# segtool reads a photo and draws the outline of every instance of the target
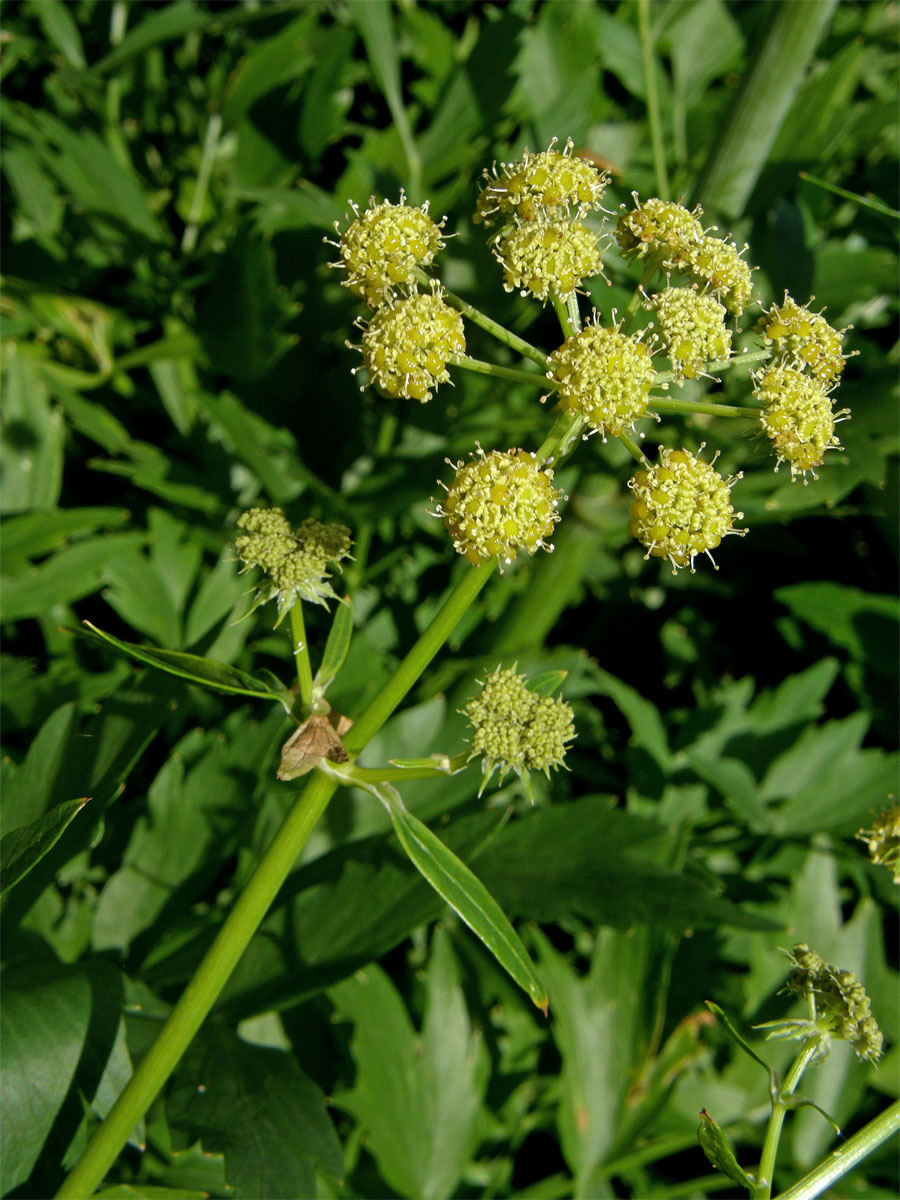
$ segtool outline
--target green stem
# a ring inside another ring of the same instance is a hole
[[[86,1150],[57,1193],[57,1197],[81,1200],[93,1194],[125,1143],[169,1077],[213,1005],[294,864],[337,787],[336,782],[317,772],[302,792],[254,872],[210,948],[151,1047],[102,1124],[96,1130]]]
[[[583,431],[585,423],[583,416],[559,409],[553,425],[536,453],[538,464],[542,465],[550,461],[558,462],[567,456]]]
[[[655,260],[651,261],[645,261],[640,281],[636,287],[623,314],[622,323],[627,327],[638,311],[644,298],[644,292],[657,273],[658,268]]]
[[[292,650],[296,665],[301,701],[307,712],[312,703],[313,691],[313,680],[302,608],[302,602],[298,599],[290,609],[290,619]]]
[[[181,248],[183,252],[189,253],[194,250],[198,236],[199,224],[211,175],[215,155],[222,128],[222,118],[217,112],[210,116],[204,141],[201,158],[188,217],[188,222],[183,233]]]
[[[462,355],[453,355],[449,360],[450,364],[476,373],[510,381],[526,383],[554,390],[559,385],[554,381],[549,379],[544,375],[540,375],[516,368],[508,367],[476,359]]]
[[[351,756],[357,755],[382,726],[410,690],[444,643],[452,630],[487,582],[497,565],[497,558],[492,558],[466,571],[452,590],[431,623],[399,665],[392,677],[355,722],[343,739],[345,747]]]
[[[771,357],[772,349],[761,349],[737,354],[726,360],[717,361],[706,364],[706,372],[710,374],[716,374],[734,367],[763,361]],[[658,372],[656,376],[656,384],[675,381],[675,375],[670,371],[665,372]]]
[[[445,288],[442,292],[443,299],[474,323],[523,356],[535,362],[545,371],[548,366],[548,356],[542,351],[535,347],[482,312],[454,293]],[[413,275],[421,283],[429,287],[433,281],[421,268],[414,268]]]
[[[650,396],[650,407],[661,413],[700,414],[727,417],[735,417],[752,420],[759,420],[761,409],[745,406],[737,406],[720,404],[712,402],[697,402],[666,397]]]
[[[806,1041],[790,1068],[773,1103],[773,1107],[766,1133],[757,1178],[757,1184],[753,1194],[753,1200],[770,1200],[776,1159],[779,1141],[787,1108],[783,1098],[793,1095],[806,1068],[820,1050],[821,1037],[817,1034]]]
[[[900,1130],[900,1101],[896,1101],[881,1114],[845,1142],[822,1163],[800,1181],[779,1195],[778,1200],[812,1200],[841,1178],[891,1136]]]
[[[469,760],[469,754],[464,751],[459,754],[446,759],[447,764],[446,768],[425,764],[407,767],[393,766],[370,768],[364,768],[352,763],[330,767],[331,778],[337,778],[348,786],[358,783],[363,786],[373,786],[384,782],[405,781],[439,777],[457,773],[465,768]]]
[[[105,100],[105,134],[107,145],[120,164],[129,172],[133,171],[133,165],[121,131],[120,111],[121,107],[121,79],[112,75],[107,81]],[[115,0],[111,8],[110,17],[110,44],[112,51],[122,42],[126,31],[129,10],[123,0]]]
[[[650,128],[657,191],[660,198],[666,200],[670,194],[670,187],[665,158],[660,110],[657,89],[657,68],[650,25],[650,0],[638,0],[639,31],[646,90],[647,117]]]
[[[617,435],[618,439],[628,450],[637,463],[644,468],[648,468],[650,464],[648,460],[641,450],[637,442],[628,433],[624,432]]]

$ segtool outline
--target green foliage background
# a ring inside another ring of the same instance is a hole
[[[289,644],[262,612],[232,625],[246,586],[227,547],[238,511],[260,501],[352,526],[359,549],[344,578],[354,593],[354,642],[328,698],[351,716],[376,692],[461,570],[428,506],[443,464],[474,446],[537,445],[548,423],[532,389],[459,373],[426,407],[383,399],[352,378],[355,303],[329,266],[331,224],[369,196],[427,198],[457,234],[439,263],[444,283],[548,351],[560,341],[551,311],[507,294],[471,217],[479,173],[493,160],[567,136],[615,168],[608,206],[656,192],[637,4],[538,2],[105,3],[37,0],[5,6],[3,129],[3,801],[6,877],[4,959],[4,1195],[49,1196],[127,1080],[297,792],[273,774],[290,723],[281,708],[186,687],[73,634],[85,618],[118,636],[291,678]],[[889,1047],[880,1069],[857,1063],[843,1043],[806,1079],[807,1094],[852,1131],[898,1095],[896,901],[888,873],[869,866],[853,835],[896,790],[896,220],[801,178],[799,171],[897,207],[897,21],[893,5],[837,4],[772,143],[744,145],[758,175],[746,205],[730,213],[703,194],[708,216],[750,244],[761,298],[814,295],[834,325],[854,324],[840,401],[854,412],[815,484],[791,484],[758,441],[717,418],[664,421],[647,439],[722,448],[724,469],[746,471],[736,496],[752,532],[694,575],[646,562],[626,531],[628,461],[619,444],[585,443],[560,478],[570,498],[555,549],[494,578],[416,692],[372,744],[366,762],[462,749],[460,708],[477,675],[502,660],[530,671],[564,668],[579,730],[567,776],[539,782],[534,810],[513,783],[476,801],[477,772],[406,786],[403,797],[479,875],[522,931],[550,989],[550,1020],[536,1012],[407,863],[370,796],[339,794],[195,1044],[113,1170],[103,1196],[671,1196],[729,1192],[695,1147],[699,1109],[709,1109],[752,1170],[765,1117],[765,1076],[705,1014],[703,999],[716,999],[743,1028],[786,1012],[780,947],[801,939],[864,979]],[[690,196],[719,151],[722,123],[779,5],[677,0],[651,9],[663,137],[674,194]],[[831,1128],[809,1108],[789,1117],[778,1179],[786,1187],[833,1145]],[[894,1196],[898,1180],[888,1147],[831,1194]],[[590,285],[602,314],[624,306],[634,282],[613,258],[612,287]],[[472,354],[513,362],[471,327]],[[47,851],[20,879],[21,840]],[[321,650],[330,618],[309,616],[311,644]],[[738,402],[747,385],[729,374],[723,391]]]

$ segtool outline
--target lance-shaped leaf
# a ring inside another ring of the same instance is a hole
[[[79,811],[87,804],[89,796],[60,803],[36,820],[5,834],[0,841],[0,872],[2,876],[1,895],[21,881],[55,844]]]
[[[292,710],[290,692],[274,679],[270,682],[221,662],[186,653],[127,643],[85,621],[85,625],[97,639],[104,641],[141,662],[199,685],[232,694],[238,694],[280,702],[288,713]]]
[[[351,601],[349,595],[337,606],[315,681],[315,685],[320,695],[324,696],[328,688],[335,679],[343,664],[349,649],[353,628],[353,614]]]
[[[548,1002],[547,993],[522,943],[504,912],[477,877],[421,822],[406,809],[395,789],[385,783],[374,789],[389,811],[397,837],[413,864],[443,898],[482,941],[499,963],[528,994],[536,1006],[546,1013]]]

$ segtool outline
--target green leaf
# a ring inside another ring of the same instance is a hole
[[[755,1187],[754,1183],[742,1169],[728,1143],[721,1128],[705,1109],[701,1109],[700,1122],[697,1135],[700,1145],[711,1164],[729,1178],[752,1193]]]
[[[542,696],[551,696],[561,689],[569,673],[567,670],[548,670],[536,674],[530,677],[527,682],[528,690]]]
[[[57,552],[38,566],[15,576],[2,578],[3,620],[10,621],[43,616],[56,606],[70,604],[98,590],[108,580],[110,564],[115,561],[121,563],[129,556],[135,554],[146,541],[146,536],[137,532],[91,538]]]
[[[14,219],[13,241],[24,240],[30,237],[51,240],[59,232],[62,222],[64,207],[55,184],[41,165],[38,158],[31,150],[19,145],[9,145],[4,149],[2,169],[12,189],[16,203]]]
[[[27,1180],[39,1158],[46,1139],[73,1080],[87,1036],[91,1012],[91,986],[83,972],[54,964],[7,969],[2,975],[4,1000],[0,1017],[0,1060],[4,1084],[4,1099],[0,1119],[4,1151],[2,1158],[2,1190],[4,1195]]]
[[[112,1185],[94,1193],[94,1200],[208,1200],[209,1193],[205,1191],[154,1185],[142,1182],[137,1184],[121,1183]]]
[[[137,11],[148,14],[133,28],[126,35],[121,43],[91,67],[92,73],[99,74],[114,71],[130,59],[141,54],[150,47],[171,39],[181,37],[194,30],[203,28],[211,22],[212,15],[200,9],[188,0],[178,0],[158,10],[143,8]]]
[[[69,824],[88,801],[88,796],[60,804],[35,821],[5,833],[0,841],[0,876],[2,880],[0,895],[13,888],[55,844]]]
[[[6,352],[6,361],[3,429],[0,435],[0,466],[2,485],[0,489],[3,511],[8,514],[35,509],[51,509],[56,504],[61,490],[65,426],[58,408],[51,407],[46,387],[35,375],[29,364],[14,352]]]
[[[726,757],[714,758],[695,753],[687,752],[685,758],[690,767],[700,778],[720,792],[726,804],[751,831],[758,832],[767,831],[770,825],[770,818],[765,806],[760,800],[758,784],[751,770],[740,760]]]
[[[279,689],[254,676],[223,663],[190,654],[141,646],[124,642],[85,621],[84,625],[97,637],[137,660],[197,684],[225,692],[278,701],[284,705],[285,711],[290,712],[291,696],[285,688]]]
[[[268,237],[278,233],[311,228],[334,233],[334,224],[341,221],[344,216],[344,208],[336,198],[307,180],[301,180],[295,188],[234,187],[233,192],[235,199],[248,201],[253,204],[253,220],[259,232]]]
[[[227,89],[221,114],[226,126],[234,127],[257,101],[272,90],[306,74],[314,60],[312,38],[319,15],[312,9],[294,19],[276,34],[260,41],[234,73]]]
[[[401,998],[385,973],[374,964],[332,989],[330,995],[340,1013],[353,1021],[353,1055],[357,1067],[353,1090],[339,1096],[338,1103],[356,1117],[383,1179],[401,1196],[442,1199],[454,1194],[481,1137],[481,1106],[487,1080],[487,1058],[483,1041],[473,1031],[447,932],[436,932],[425,978],[426,1008],[421,1037],[417,1036]]]
[[[4,565],[10,574],[30,559],[41,556],[61,547],[69,540],[102,528],[111,528],[125,524],[131,518],[128,510],[121,508],[88,507],[66,509],[60,508],[50,511],[11,517],[3,521],[0,531],[3,547]]]
[[[315,681],[317,687],[323,696],[337,676],[345,660],[350,647],[353,630],[353,616],[352,603],[349,596],[336,605],[335,613]]]
[[[69,6],[61,0],[42,0],[29,6],[39,22],[47,38],[61,53],[68,64],[78,70],[83,70],[86,64],[81,36]]]
[[[631,726],[634,744],[647,750],[663,771],[668,771],[671,759],[666,732],[658,709],[631,687],[602,669],[598,669],[590,673],[590,681],[595,684],[593,692],[610,697],[626,718]]]
[[[256,1200],[260,1197],[299,1197],[316,1195],[315,1167],[339,1178],[342,1174],[342,1151],[321,1093],[288,1053],[247,1043],[225,1028],[212,1026],[198,1037],[175,1076],[173,1088],[167,1100],[167,1111],[172,1124],[192,1137],[201,1137],[205,1147],[225,1154],[227,1181],[237,1200]]]
[[[427,827],[404,808],[395,790],[383,784],[377,791],[388,807],[397,837],[414,865],[483,942],[499,963],[529,995],[536,1006],[546,1013],[547,1001],[546,992],[521,941],[503,911],[480,881]]]

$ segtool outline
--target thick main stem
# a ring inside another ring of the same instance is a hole
[[[83,1155],[57,1193],[57,1197],[81,1200],[92,1195],[133,1131],[169,1077],[208,1014],[276,896],[337,787],[336,782],[317,772],[304,790],[268,848],[207,953],[151,1047],[102,1124],[97,1129]]]
[[[843,1144],[822,1163],[796,1184],[779,1195],[778,1200],[813,1200],[846,1174],[880,1145],[900,1129],[900,1101],[896,1101]]]

